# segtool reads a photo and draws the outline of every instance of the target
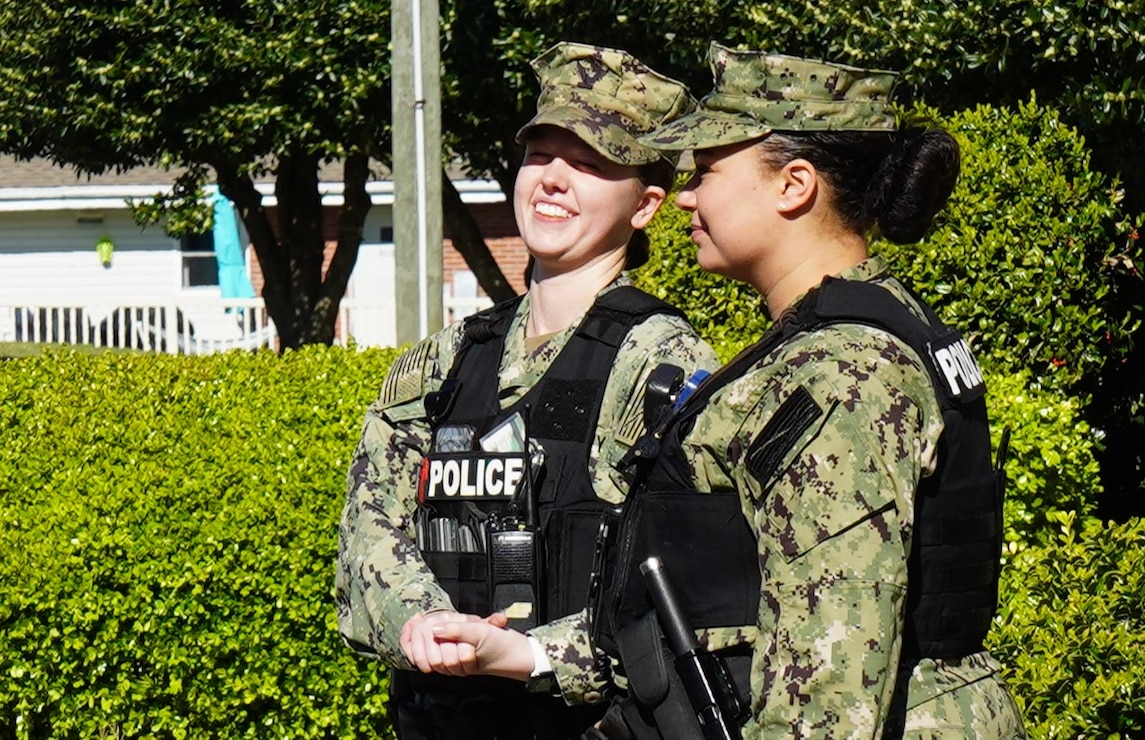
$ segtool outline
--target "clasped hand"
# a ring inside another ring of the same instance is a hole
[[[416,615],[407,621],[402,630],[400,644],[404,654],[411,664],[424,673],[434,672],[454,676],[493,675],[526,681],[534,669],[534,657],[527,637],[523,634],[506,628],[507,619],[503,613],[495,613],[486,618],[447,610],[440,610]]]

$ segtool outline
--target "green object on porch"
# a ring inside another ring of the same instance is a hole
[[[114,244],[109,235],[103,235],[96,244],[96,251],[101,263],[105,267],[110,267],[114,248]]]

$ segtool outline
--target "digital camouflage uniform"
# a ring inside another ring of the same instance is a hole
[[[683,446],[699,490],[738,490],[744,512],[756,533],[763,585],[752,664],[752,717],[744,731],[744,737],[873,737],[895,722],[892,697],[903,676],[898,674],[915,494],[920,480],[933,472],[943,421],[927,369],[911,348],[880,329],[843,323],[805,334],[784,344],[714,396],[697,419]],[[1022,738],[1018,713],[989,653],[983,652],[956,661],[922,660],[909,672],[905,701],[906,737]],[[793,391],[802,387],[826,414],[792,443],[774,478],[759,481],[750,473],[743,457],[762,428]],[[884,274],[881,259],[873,258],[839,275],[845,279],[877,281],[910,306],[906,291]]]
[[[924,659],[900,673],[907,580],[907,558],[911,547],[915,497],[921,479],[934,472],[943,419],[927,369],[909,345],[881,330],[856,324],[834,324],[783,343],[744,374],[715,393],[684,440],[683,450],[699,491],[737,490],[743,511],[756,536],[762,581],[757,624],[739,635],[753,642],[751,715],[744,737],[867,738],[903,731],[912,738],[1024,738],[1020,715],[990,655],[985,651],[957,660]],[[677,120],[642,140],[654,146],[676,149],[707,148],[760,138],[773,131],[892,130],[896,120],[888,101],[895,75],[756,52],[736,52],[714,43],[709,53],[716,86],[692,115]],[[825,413],[786,448],[786,455],[763,482],[750,473],[745,457],[754,440],[784,401],[802,387]],[[880,283],[921,318],[923,313],[901,284],[886,275],[877,256],[843,272],[841,278]],[[714,647],[736,637],[736,630],[724,630]]]
[[[378,399],[367,411],[361,437],[349,471],[347,497],[341,524],[336,596],[340,634],[354,649],[396,668],[411,669],[398,644],[405,622],[420,612],[452,608],[449,598],[435,580],[413,541],[417,470],[429,447],[429,428],[423,405],[424,395],[438,389],[451,367],[462,338],[462,327],[458,323],[418,343],[395,362]],[[662,158],[674,163],[675,153],[659,153],[638,143],[636,137],[690,110],[694,103],[683,85],[654,72],[623,51],[560,43],[532,63],[542,86],[537,116],[520,131],[519,140],[533,125],[554,125],[573,132],[614,163],[644,165]],[[657,313],[634,327],[622,343],[606,385],[589,466],[597,496],[619,504],[628,487],[614,465],[643,431],[641,414],[645,379],[659,363],[672,363],[689,371],[716,366],[716,357],[682,318]],[[578,614],[530,630],[546,651],[562,695],[569,704],[600,702],[606,679],[597,673]],[[579,319],[530,354],[525,345],[525,326],[531,303],[526,294],[510,326],[498,377],[487,380],[499,386],[501,409],[512,405],[540,380],[573,333]],[[623,275],[604,290],[631,283]]]
[[[341,542],[336,587],[340,633],[366,655],[374,655],[393,667],[411,669],[397,642],[404,622],[419,612],[453,608],[414,545],[413,514],[416,507],[416,472],[429,446],[429,428],[421,399],[438,388],[451,367],[461,336],[461,324],[455,324],[412,347],[395,362],[378,400],[369,407],[347,480],[348,492],[340,530]],[[628,487],[614,465],[644,428],[636,422],[642,411],[644,382],[649,372],[661,362],[688,368],[712,368],[718,364],[711,349],[699,339],[683,319],[656,314],[632,329],[618,352],[606,389],[590,461],[595,490],[602,499],[619,504]],[[576,615],[530,631],[545,647],[561,689],[569,703],[601,698],[602,677],[585,672],[593,664],[580,633],[565,626],[581,623]],[[540,379],[575,330],[575,324],[556,335],[530,355],[525,348],[524,328],[530,304],[526,295],[510,327],[498,379],[503,409],[517,401]],[[631,284],[624,276],[608,287]]]

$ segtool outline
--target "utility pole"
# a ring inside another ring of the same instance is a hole
[[[395,198],[393,215],[394,227],[396,279],[396,335],[399,344],[415,341],[443,327],[442,232],[441,190],[442,162],[441,145],[440,57],[438,0],[391,0],[393,163]]]

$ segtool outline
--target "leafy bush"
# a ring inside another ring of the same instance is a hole
[[[1029,373],[1014,375],[987,374],[988,404],[994,448],[998,449],[1002,429],[1008,428],[1011,433],[1005,467],[1008,477],[1005,504],[1007,554],[1011,555],[1032,542],[1042,540],[1057,528],[1055,522],[1059,515],[1072,514],[1088,517],[1095,513],[1101,488],[1094,452],[1100,441],[1099,434],[1080,418],[1080,402],[1059,392],[1044,390],[1029,382]]]
[[[385,735],[386,674],[378,666],[354,657],[338,639],[331,594],[344,476],[365,406],[375,396],[394,351],[353,352],[312,347],[280,357],[267,353],[185,358],[139,354],[82,355],[70,352],[6,361],[0,391],[0,521],[0,737],[336,737]]]
[[[90,355],[68,352],[5,361],[0,396],[0,429],[7,430],[0,458],[0,673],[0,737],[387,737],[385,671],[345,649],[337,636],[330,594],[344,475],[364,406],[371,400],[395,352],[308,348],[279,357],[266,353],[184,358],[133,353]],[[1144,527],[1077,527],[1070,506],[1086,512],[1094,486],[1090,437],[1071,438],[1077,406],[1019,376],[992,377],[991,411],[998,423],[1012,425],[1010,548],[993,647],[1010,668],[1011,680],[1036,737],[1056,738],[1114,730],[1129,734],[1141,728]]]
[[[1119,525],[1060,514],[1055,517],[1060,528],[1053,540],[1019,553],[1003,571],[999,617],[990,636],[989,647],[1007,667],[1007,679],[1023,711],[1029,735],[1033,740],[1067,738],[1145,738],[1145,522],[1138,520]]]

